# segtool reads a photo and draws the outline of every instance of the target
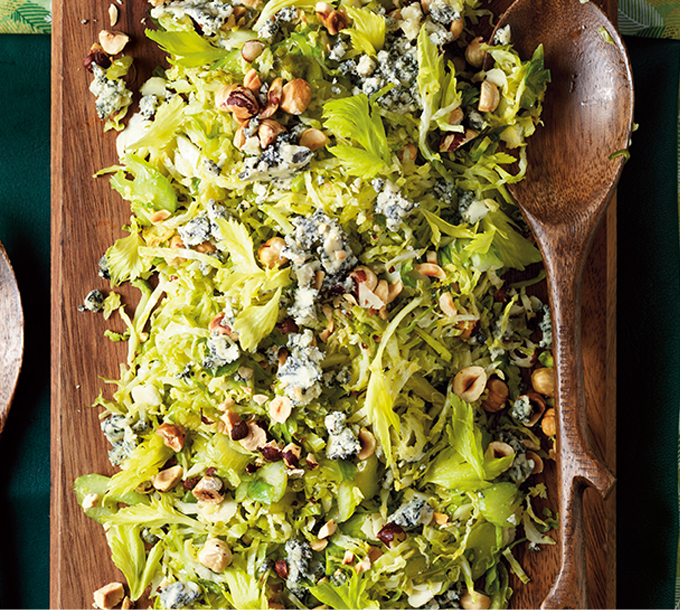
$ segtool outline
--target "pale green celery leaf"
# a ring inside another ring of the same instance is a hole
[[[479,521],[471,527],[470,533],[467,539],[467,549],[474,551],[470,555],[470,572],[473,580],[477,580],[498,562],[500,551],[500,540],[497,526],[487,521]]]
[[[143,136],[139,140],[131,142],[127,146],[127,150],[137,150],[146,147],[160,149],[165,147],[180,129],[184,120],[184,112],[185,104],[181,95],[176,95],[167,102],[160,105],[155,114],[154,120],[146,129]]]
[[[390,152],[383,122],[375,103],[370,101],[364,93],[346,98],[333,99],[324,104],[323,113],[326,128],[337,138],[346,138],[354,142],[364,149],[363,151],[346,145],[338,145],[329,149],[331,153],[338,156],[349,173],[368,179],[375,176],[381,169],[388,166],[390,162]]]
[[[334,584],[329,581],[324,582],[320,580],[319,584],[309,588],[310,593],[318,600],[334,609],[339,610],[343,609],[348,610],[376,609],[380,607],[379,603],[371,599],[366,590],[369,583],[364,573],[358,573],[352,569],[352,574],[343,584]]]
[[[423,479],[423,483],[431,483],[451,490],[466,491],[471,491],[483,489],[492,485],[486,478],[493,478],[509,467],[513,460],[513,456],[507,456],[500,458],[485,458],[483,476],[480,476],[473,466],[465,461],[463,457],[452,447],[448,447],[441,451],[430,465]]]
[[[365,180],[369,180],[376,176],[386,165],[381,158],[370,152],[353,146],[341,144],[328,148],[328,151],[339,159],[351,175],[356,176]]]
[[[123,470],[115,474],[111,479],[108,486],[108,493],[116,495],[121,494],[134,490],[138,485],[154,476],[174,453],[172,449],[166,446],[163,440],[159,435],[153,434],[146,440],[136,447],[122,465]]]
[[[231,566],[224,571],[222,575],[227,584],[234,608],[238,608],[244,610],[256,610],[268,607],[266,596],[266,592],[262,583],[260,583],[257,577],[249,574],[242,568],[235,566]]]
[[[391,394],[384,371],[380,368],[372,369],[368,384],[365,402],[370,420],[376,437],[385,454],[387,467],[392,463],[392,457],[390,427],[399,428],[399,418],[393,409],[394,403],[394,398]]]
[[[342,6],[353,21],[352,26],[342,31],[348,34],[352,42],[354,49],[370,55],[374,55],[383,48],[385,41],[385,17],[369,10],[348,5]]]
[[[251,305],[243,309],[235,319],[234,330],[237,331],[242,349],[249,351],[256,349],[260,341],[272,332],[277,322],[279,311],[279,305],[282,289],[279,287],[277,291],[265,305]]]
[[[284,8],[294,5],[300,10],[307,11],[315,10],[316,0],[269,0],[264,6],[261,13],[253,27],[253,30],[258,31],[263,27],[266,22],[278,12]]]
[[[131,234],[127,237],[118,239],[107,251],[106,254],[107,263],[111,279],[111,285],[116,286],[122,283],[142,276],[147,269],[147,264],[140,254],[139,249],[145,245],[143,238],[136,232]]]
[[[160,566],[160,560],[164,550],[162,545],[159,541],[150,551],[147,557],[143,541],[140,536],[140,526],[112,526],[106,532],[106,537],[112,553],[112,558],[115,564],[124,574],[128,584],[130,600],[135,601],[141,597],[144,591],[151,583],[153,577]]]
[[[232,486],[237,487],[241,481],[240,476],[251,459],[251,455],[241,448],[240,444],[233,441],[225,434],[215,434],[209,440],[198,436],[192,445],[194,464],[203,464],[205,469],[217,465],[218,475],[227,479]]]
[[[503,211],[497,210],[488,213],[481,221],[480,225],[485,232],[493,227],[493,245],[500,258],[505,266],[521,270],[530,264],[540,262],[542,258],[539,249],[516,231],[510,218]]]
[[[179,525],[197,534],[205,534],[208,527],[201,522],[189,516],[179,512],[174,508],[172,499],[164,494],[158,497],[152,496],[149,504],[138,504],[119,509],[116,513],[103,519],[105,526],[129,526],[141,525],[149,528]]]
[[[350,482],[345,482],[340,483],[336,496],[338,504],[338,513],[337,522],[342,523],[346,521],[353,515],[356,508],[364,498],[364,496],[358,487]]]
[[[146,29],[145,33],[147,37],[159,44],[162,49],[172,56],[170,61],[185,68],[197,68],[226,58],[232,51],[214,46],[207,40],[195,31],[163,31]]]
[[[473,467],[480,479],[484,479],[486,475],[484,467],[484,452],[482,446],[481,428],[474,422],[474,411],[471,405],[457,396],[453,392],[449,392],[448,398],[452,408],[452,424],[450,436],[451,444],[464,460]]]
[[[245,226],[234,219],[217,218],[216,222],[220,229],[223,239],[220,245],[228,251],[232,260],[234,265],[246,272],[258,274],[263,273],[255,258],[253,242],[250,234],[248,230]]]
[[[173,213],[177,207],[177,196],[169,179],[149,163],[137,155],[130,153],[124,156],[125,169],[118,170],[110,179],[112,187],[125,199],[132,203],[132,210],[137,216],[146,217],[149,210],[159,210],[163,209]],[[126,173],[133,173],[134,179],[130,180],[125,177]]]

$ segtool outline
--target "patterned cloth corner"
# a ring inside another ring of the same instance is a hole
[[[51,0],[0,0],[0,33],[13,34],[51,34]]]

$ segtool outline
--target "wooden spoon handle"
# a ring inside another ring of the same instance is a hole
[[[556,367],[557,429],[557,445],[559,464],[559,499],[561,566],[556,580],[541,607],[548,608],[588,608],[586,577],[587,573],[582,519],[583,515],[583,493],[585,485],[593,487],[605,498],[616,482],[611,472],[595,454],[586,423],[584,382],[581,346],[581,289],[583,270],[589,243],[578,234],[554,238],[548,252],[544,251],[552,309],[553,345]]]

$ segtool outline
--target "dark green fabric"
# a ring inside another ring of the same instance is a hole
[[[680,41],[627,39],[633,66],[636,96],[635,120],[640,127],[633,135],[630,160],[625,166],[618,193],[618,325],[617,409],[618,485],[617,489],[618,525],[618,605],[622,608],[673,608],[678,540],[678,406],[680,399],[680,256],[678,242],[677,141],[678,98],[678,79],[680,71]]]
[[[50,173],[49,169],[50,97],[50,37],[3,35],[0,39],[0,73],[2,80],[0,91],[0,238],[13,265],[21,294],[26,322],[24,363],[15,396],[4,431],[0,437],[0,513],[2,517],[0,552],[0,608],[47,608],[49,600],[49,532],[50,446],[49,413],[50,291],[49,278],[50,230]]]
[[[678,531],[677,479],[678,403],[680,396],[680,261],[678,250],[676,171],[678,74],[680,70],[680,42],[630,39],[628,43],[635,69],[639,131],[635,133],[631,160],[627,163],[619,192],[618,429],[618,570],[619,607],[672,608]],[[0,545],[0,608],[47,608],[49,584],[49,150],[49,38],[36,36],[0,36],[0,112],[0,241],[4,242],[17,274],[27,319],[25,361],[16,396],[4,433],[0,438],[0,512],[3,516],[2,541]]]

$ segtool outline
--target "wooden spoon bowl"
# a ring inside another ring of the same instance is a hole
[[[532,229],[545,261],[553,327],[553,348],[556,365],[557,431],[561,564],[556,581],[542,605],[547,608],[587,608],[586,566],[582,524],[583,486],[592,486],[606,497],[614,483],[614,477],[594,452],[586,425],[581,346],[581,283],[588,250],[621,173],[632,130],[633,108],[632,72],[625,47],[615,28],[597,4],[575,0],[517,0],[501,17],[495,30],[510,24],[513,44],[522,58],[530,58],[539,44],[543,44],[546,66],[552,71],[542,115],[543,126],[538,128],[527,146],[528,165],[526,179],[508,187]]]
[[[3,430],[15,389],[22,363],[24,342],[24,320],[19,291],[13,271],[3,246],[0,243],[0,433]]]

